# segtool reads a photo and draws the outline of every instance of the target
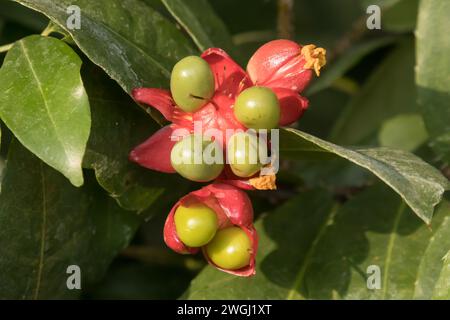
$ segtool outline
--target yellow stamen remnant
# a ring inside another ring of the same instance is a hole
[[[305,65],[304,66],[305,69],[314,69],[317,76],[320,76],[320,70],[326,63],[326,51],[324,48],[318,47],[312,44],[308,45],[302,46],[301,53],[306,61]]]
[[[261,176],[254,178],[250,179],[249,182],[255,189],[260,190],[275,190],[277,189],[276,184],[276,175],[263,175],[265,176]]]

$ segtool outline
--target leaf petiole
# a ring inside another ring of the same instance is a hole
[[[6,52],[10,50],[13,47],[14,43],[9,43],[11,44],[8,44],[0,46],[0,53]]]

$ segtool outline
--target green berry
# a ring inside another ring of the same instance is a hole
[[[211,261],[216,265],[221,268],[229,270],[236,270],[249,265],[251,256],[252,244],[247,234],[241,228],[235,227],[230,227],[218,231],[213,239],[206,247],[206,252]]]
[[[223,157],[220,145],[217,142],[205,139],[201,136],[193,135],[194,134],[187,136],[175,144],[171,152],[171,162],[172,166],[179,174],[187,179],[198,182],[205,182],[213,180],[219,176],[223,169]]]
[[[234,105],[234,113],[236,117],[245,127],[255,129],[272,129],[277,127],[280,117],[280,107],[278,99],[274,92],[270,88],[254,86],[247,89],[240,93]]]
[[[214,93],[214,77],[210,67],[205,60],[197,56],[188,56],[179,61],[174,67],[172,71],[170,84],[172,96],[176,104],[183,110],[187,112],[194,112],[206,104],[210,100]]]
[[[227,153],[228,159],[231,169],[236,176],[247,178],[245,177],[250,177],[257,173],[261,169],[261,165],[259,160],[258,147],[258,140],[257,136],[242,132],[238,132],[232,136],[229,140],[227,148]]]
[[[179,206],[176,211],[174,217],[175,225],[178,237],[184,244],[190,247],[200,247],[205,245],[212,240],[216,233],[218,226],[217,214],[211,208],[199,203],[188,206],[190,207]]]

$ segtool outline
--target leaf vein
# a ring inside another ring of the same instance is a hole
[[[40,249],[38,263],[38,270],[35,290],[33,299],[37,300],[39,295],[42,280],[42,276],[44,265],[45,241],[46,237],[47,209],[46,205],[47,201],[45,176],[43,170],[43,164],[41,161],[40,164],[41,184],[42,190],[42,197],[43,201],[42,206],[42,217],[41,230]]]
[[[30,69],[37,84],[37,86],[42,97],[46,111],[51,123],[54,128],[56,134],[55,134],[57,141],[61,144],[66,160],[67,161],[71,161],[70,160],[67,153],[64,142],[61,140],[58,134],[58,129],[55,121],[50,111],[50,110],[44,91],[42,87],[42,84],[34,68],[31,60],[28,53],[28,49],[25,46],[23,41],[18,42],[20,43],[25,59],[26,59]]]
[[[402,200],[396,214],[393,225],[391,233],[389,239],[384,265],[385,270],[383,276],[383,288],[382,297],[383,301],[386,297],[388,284],[389,273],[393,250],[396,239],[396,233],[402,216],[404,211],[405,211],[406,207],[405,201]]]
[[[306,270],[309,265],[310,261],[312,258],[318,243],[322,238],[327,228],[332,222],[339,208],[339,204],[335,204],[331,209],[330,212],[324,221],[323,225],[321,226],[317,235],[313,241],[312,244],[308,250],[304,260],[298,272],[294,281],[293,285],[289,291],[287,296],[287,300],[291,300],[295,297],[295,293],[299,290],[305,276]]]

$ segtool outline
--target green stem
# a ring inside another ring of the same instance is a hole
[[[48,36],[52,33],[58,30],[56,29],[54,24],[53,23],[49,23],[47,26],[41,33],[42,36]]]
[[[50,23],[42,32],[41,35],[44,36],[48,36],[52,33],[56,31],[57,31],[57,29],[54,24]],[[0,53],[6,52],[10,50],[13,47],[14,43],[9,43],[11,44],[7,44],[0,46]]]
[[[277,23],[278,37],[285,39],[293,39],[294,35],[294,21],[293,23],[294,17],[293,12],[294,0],[278,0],[277,5],[278,6]]]
[[[0,53],[6,52],[10,50],[13,47],[14,43],[9,43],[11,44],[8,44],[0,46]]]

